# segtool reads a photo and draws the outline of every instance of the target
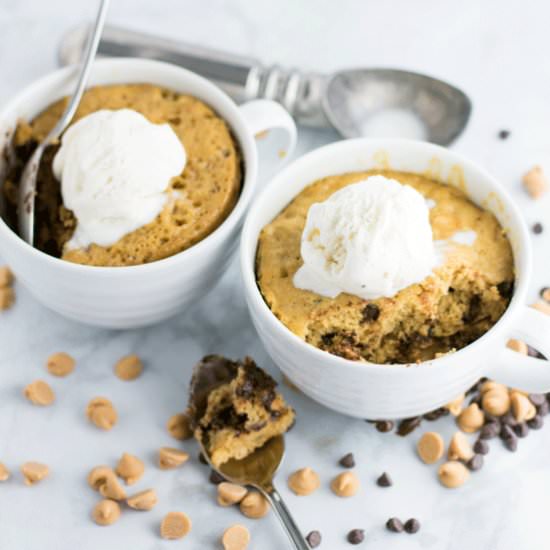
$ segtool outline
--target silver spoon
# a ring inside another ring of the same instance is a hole
[[[19,185],[18,204],[19,235],[31,246],[34,242],[34,229],[35,201],[38,171],[42,156],[46,148],[57,140],[73,119],[79,105],[87,83],[96,54],[99,42],[106,18],[109,0],[101,0],[99,10],[84,53],[76,88],[66,108],[61,117],[46,137],[38,146],[24,168]]]
[[[383,137],[414,137],[447,146],[462,133],[469,119],[472,107],[469,98],[459,89],[443,81],[421,74],[393,69],[358,69],[344,70],[328,75],[288,70],[277,66],[265,67],[255,59],[225,53],[129,30],[107,26],[99,45],[98,54],[105,56],[128,56],[158,59],[180,65],[213,80],[238,102],[258,98],[273,99],[283,104],[300,124],[317,127],[335,127],[345,139],[367,135]],[[62,41],[59,56],[62,64],[74,63],[81,58],[89,31],[89,25],[83,25],[69,32]]]

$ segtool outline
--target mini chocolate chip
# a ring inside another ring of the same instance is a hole
[[[469,459],[466,465],[472,471],[476,471],[480,470],[483,466],[484,462],[483,456],[480,454],[476,454],[470,459]]]
[[[375,422],[375,426],[378,432],[385,433],[392,431],[394,428],[394,422],[389,420],[379,420]]]
[[[348,542],[354,545],[358,545],[364,541],[364,530],[360,529],[353,529],[348,533],[347,538]]]
[[[546,396],[543,394],[538,393],[540,394],[529,394],[529,396],[528,396],[530,400],[535,406],[539,406],[546,402]]]
[[[339,460],[339,463],[342,467],[347,468],[352,468],[355,466],[355,462],[353,453],[349,453],[345,455]]]
[[[527,425],[532,429],[537,430],[543,427],[544,421],[543,417],[538,414],[536,416],[527,422]]]
[[[504,140],[506,140],[510,135],[510,131],[505,129],[498,131],[498,135],[499,139]]]
[[[499,435],[502,440],[513,439],[516,437],[513,431],[512,427],[507,424],[503,424],[501,427]]]
[[[365,307],[362,312],[362,323],[369,322],[374,322],[378,320],[380,314],[380,310],[378,306],[374,304],[369,303]]]
[[[518,423],[513,414],[511,411],[510,411],[501,417],[501,423],[508,426],[512,427],[516,425]]]
[[[489,445],[486,441],[482,439],[478,439],[474,444],[473,449],[475,453],[482,455],[487,455],[490,449]]]
[[[521,422],[514,426],[513,429],[515,433],[518,437],[522,438],[526,437],[529,433],[529,428],[526,423],[527,422]]]
[[[322,538],[320,532],[316,530],[312,530],[306,537],[306,540],[311,548],[315,548],[319,546],[321,543]]]
[[[547,416],[550,411],[550,404],[545,400],[541,405],[536,407],[537,411],[538,414],[542,417]]]
[[[497,285],[497,289],[502,298],[511,298],[514,288],[514,282],[512,281],[504,281],[498,284]]]
[[[481,429],[479,437],[483,440],[487,440],[495,438],[499,434],[500,430],[500,425],[496,422],[487,422]]]
[[[417,519],[413,518],[411,518],[405,522],[404,527],[405,531],[410,534],[414,534],[418,532],[420,528],[420,523]]]
[[[208,463],[204,456],[202,452],[200,452],[198,456],[198,459],[200,463],[204,465],[208,465]]]
[[[539,235],[537,234],[541,234],[543,231],[543,226],[540,222],[536,222],[538,223],[533,224],[532,229],[533,233]]]
[[[399,533],[403,531],[404,530],[404,526],[401,520],[397,519],[399,518],[391,517],[393,518],[388,519],[386,523],[386,528],[390,531],[395,533]]]
[[[417,417],[412,417],[401,421],[398,426],[397,434],[401,436],[405,436],[409,434],[417,428],[421,423],[422,417],[416,416]]]
[[[390,476],[385,472],[382,475],[377,478],[376,482],[379,487],[389,487],[393,485],[393,482]]]
[[[527,346],[528,350],[528,354],[529,356],[544,360],[546,360],[546,358],[544,355],[534,348],[531,346],[529,345]]]
[[[449,410],[445,408],[442,407],[440,408],[430,412],[423,415],[423,418],[429,421],[434,421],[439,419],[440,418],[449,414]]]
[[[503,440],[504,445],[509,451],[514,452],[517,450],[518,441],[517,437],[513,436],[512,438],[508,438]]]
[[[211,470],[209,481],[213,484],[218,485],[221,483],[225,481],[225,479],[222,475],[217,472],[213,470]]]

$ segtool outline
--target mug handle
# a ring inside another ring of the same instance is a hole
[[[289,158],[295,149],[297,137],[297,129],[294,120],[287,111],[277,102],[265,99],[260,99],[247,102],[239,106],[240,110],[251,133],[258,139],[271,130],[281,130],[284,136],[284,140],[280,146],[275,147],[277,156],[277,164],[282,164]]]
[[[545,393],[550,391],[550,316],[531,307],[524,306],[516,322],[516,327],[513,331],[513,337],[523,341],[532,346],[543,354],[549,361],[521,354],[505,347],[495,359],[495,365],[487,375],[492,379],[508,386],[532,393]]]

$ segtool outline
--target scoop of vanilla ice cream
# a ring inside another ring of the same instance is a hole
[[[297,288],[309,290],[321,295],[333,298],[343,292],[369,299],[392,296],[405,287],[421,281],[429,275],[437,263],[436,253],[429,217],[429,209],[423,196],[411,187],[378,175],[345,187],[334,193],[325,202],[313,204],[309,209],[301,243],[302,265],[292,280]]]
[[[64,205],[74,213],[77,223],[73,236],[66,245],[67,249],[84,248],[93,243],[103,246],[110,246],[127,234],[152,221],[162,210],[167,199],[166,189],[172,177],[179,175],[185,167],[186,153],[180,140],[168,124],[153,124],[139,113],[130,109],[116,110],[99,110],[79,120],[64,133],[60,148],[53,161],[53,173],[61,183],[61,191]]]

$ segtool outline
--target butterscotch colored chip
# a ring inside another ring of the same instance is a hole
[[[504,391],[500,389],[495,388],[484,393],[482,399],[482,408],[488,413],[494,416],[501,416],[507,413],[510,408],[510,398],[507,390]]]
[[[331,489],[337,496],[342,497],[349,497],[354,496],[357,492],[359,488],[360,484],[359,480],[356,475],[352,472],[343,472],[334,478],[331,483]]]
[[[51,387],[44,380],[37,380],[24,387],[24,396],[34,405],[45,406],[51,405],[55,400],[55,395]]]
[[[129,507],[137,510],[146,511],[151,510],[158,502],[156,491],[153,489],[147,489],[136,494],[130,497],[126,501]]]
[[[93,468],[89,473],[87,477],[87,481],[90,487],[95,490],[99,491],[100,486],[105,483],[108,476],[112,476],[115,477],[115,474],[111,467],[106,466],[102,465]]]
[[[462,431],[469,433],[477,432],[484,424],[484,414],[476,403],[473,403],[463,410],[457,418],[457,423]]]
[[[5,481],[9,478],[11,474],[9,469],[2,463],[0,463],[0,482]]]
[[[248,530],[245,526],[237,524],[230,527],[225,531],[221,539],[224,550],[246,550],[250,541],[250,534]]]
[[[528,355],[528,347],[526,343],[520,340],[514,339],[509,339],[507,343],[506,346],[514,351],[524,355]]]
[[[164,470],[176,468],[186,462],[189,458],[189,454],[181,450],[175,448],[167,447],[162,447],[159,451],[159,467]]]
[[[445,446],[443,439],[439,433],[435,432],[427,432],[422,435],[417,444],[417,452],[422,461],[427,464],[432,464],[438,461],[443,455]]]
[[[537,199],[541,197],[548,189],[548,182],[541,166],[537,165],[532,168],[523,176],[522,181],[524,187],[527,192],[532,198]]]
[[[269,513],[270,506],[266,498],[260,493],[256,491],[251,491],[242,499],[239,505],[240,510],[243,515],[251,519],[261,519]]]
[[[144,472],[144,464],[140,459],[133,455],[127,453],[123,453],[115,469],[116,474],[124,480],[127,485],[131,485],[137,482],[142,476]]]
[[[37,462],[26,462],[21,467],[21,471],[24,477],[24,483],[29,486],[33,485],[39,482],[45,478],[49,475],[49,470],[48,466]]]
[[[96,524],[103,526],[111,525],[119,519],[121,512],[119,504],[113,500],[106,499],[97,503],[93,509],[92,516]]]
[[[530,399],[523,394],[517,391],[512,391],[510,395],[511,405],[514,416],[517,422],[524,422],[533,419],[536,415],[536,409]]]
[[[117,413],[111,401],[102,397],[96,397],[89,402],[86,410],[86,414],[90,421],[99,428],[105,430],[109,430],[116,424],[118,417]]]
[[[233,505],[241,502],[248,492],[245,487],[227,482],[222,482],[217,486],[218,494],[218,504],[225,507]]]
[[[49,373],[55,376],[62,377],[66,376],[74,371],[75,363],[75,359],[68,354],[64,352],[60,352],[52,355],[48,358],[47,363],[47,369]]]
[[[143,368],[142,362],[138,356],[134,354],[132,354],[121,358],[116,364],[114,369],[116,376],[122,380],[127,381],[135,380],[137,378],[141,375]]]
[[[472,447],[470,443],[464,433],[460,432],[456,432],[453,436],[450,443],[447,456],[449,460],[457,460],[468,461],[474,456],[474,452]]]
[[[498,390],[504,392],[506,392],[508,388],[504,385],[500,383],[490,380],[488,380],[481,385],[480,391],[481,395],[493,390]]]
[[[11,286],[13,282],[13,275],[10,269],[6,266],[0,266],[0,288],[3,288]]]
[[[186,440],[191,438],[193,434],[187,414],[183,413],[178,414],[174,415],[168,420],[167,425],[167,429],[172,437],[178,440]]]
[[[455,399],[444,406],[453,416],[458,416],[462,410],[463,404],[465,399],[465,395],[464,393],[455,398]]]
[[[460,462],[456,461],[450,461],[441,465],[438,471],[438,476],[441,483],[448,488],[456,488],[465,483],[469,476],[469,472],[466,466]]]
[[[291,474],[288,479],[288,487],[297,495],[302,496],[306,496],[312,493],[320,487],[320,480],[318,474],[310,468],[306,467]]]
[[[126,494],[125,490],[112,470],[106,476],[104,482],[99,485],[99,493],[106,498],[119,501],[126,499]]]
[[[187,535],[190,531],[192,526],[191,521],[185,513],[179,512],[169,512],[164,518],[161,523],[160,532],[162,538],[171,540],[180,539]]]
[[[550,303],[549,303],[545,301],[539,301],[531,305],[531,307],[547,315],[550,315]]]
[[[12,287],[0,287],[0,310],[6,310],[10,309],[13,305],[15,301],[15,293]]]

